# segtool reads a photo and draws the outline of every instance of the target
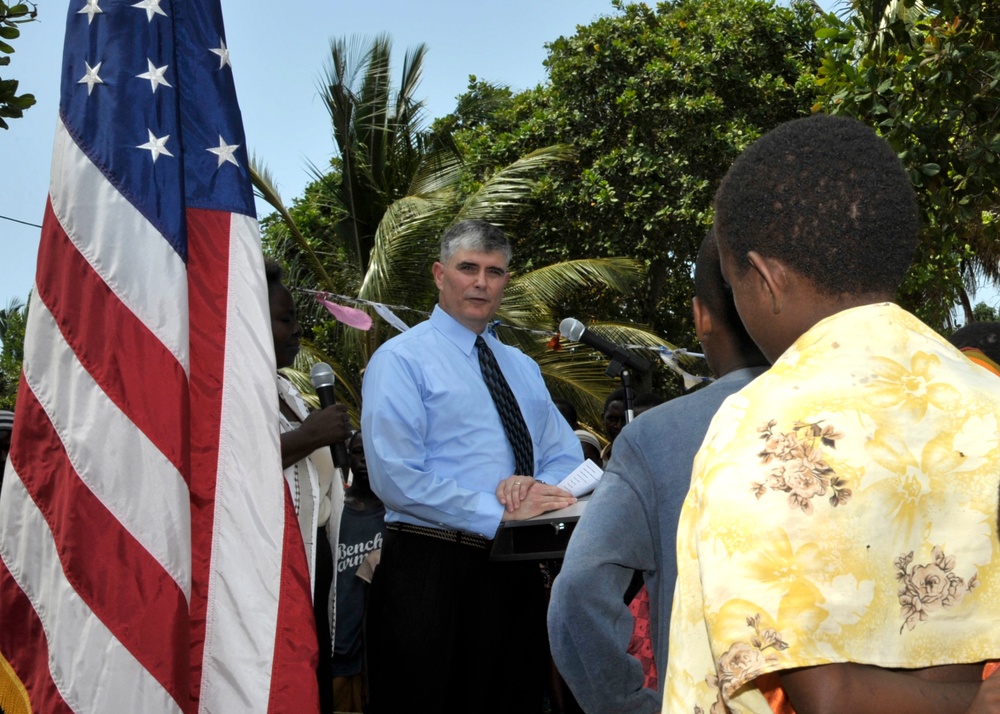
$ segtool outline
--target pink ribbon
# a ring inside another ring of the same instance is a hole
[[[364,311],[356,308],[336,304],[317,296],[316,300],[321,304],[332,314],[334,318],[342,323],[360,330],[369,330],[373,324],[371,316]]]

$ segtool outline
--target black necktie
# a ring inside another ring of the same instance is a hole
[[[515,475],[533,476],[533,447],[530,435],[518,404],[491,350],[481,336],[477,336],[476,345],[482,374],[498,412],[506,435],[513,449],[515,460]]]

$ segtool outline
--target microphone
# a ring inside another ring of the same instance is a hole
[[[618,362],[628,368],[640,373],[647,373],[651,366],[647,360],[632,353],[620,345],[615,344],[591,331],[587,330],[586,325],[574,318],[566,318],[560,322],[559,331],[562,336],[569,340],[582,343],[609,356],[612,362]]]
[[[335,375],[330,365],[320,362],[313,365],[310,372],[310,380],[315,390],[323,409],[336,403],[334,384],[335,384]],[[330,446],[333,461],[334,465],[344,471],[349,467],[350,461],[345,444],[341,442]]]

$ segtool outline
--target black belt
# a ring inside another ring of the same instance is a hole
[[[492,541],[478,534],[472,534],[460,531],[445,530],[398,522],[385,525],[387,530],[423,536],[458,544],[470,546],[482,549],[490,549]]]

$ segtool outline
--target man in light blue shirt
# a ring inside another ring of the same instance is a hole
[[[517,349],[502,344],[485,330],[498,308],[508,281],[509,244],[501,230],[482,221],[463,221],[442,236],[440,261],[432,267],[440,299],[430,319],[382,345],[369,362],[363,386],[362,430],[372,487],[386,505],[387,531],[380,565],[373,580],[367,627],[372,711],[539,712],[545,671],[544,593],[537,562],[496,563],[488,560],[490,542],[502,521],[524,519],[571,505],[576,499],[554,485],[583,461],[579,441],[551,401],[537,365]],[[480,349],[492,352],[530,435],[530,467],[517,474],[514,449],[480,368]]]

